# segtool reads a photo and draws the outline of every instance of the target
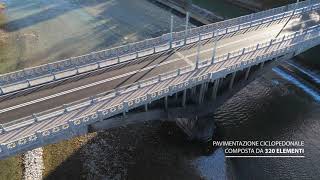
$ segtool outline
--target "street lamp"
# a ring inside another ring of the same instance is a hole
[[[186,1],[185,7],[186,15],[185,30],[185,44],[186,42],[188,33],[189,19],[190,18],[189,15],[189,11],[191,8],[192,4],[192,0],[186,0],[185,3]]]
[[[170,47],[172,45],[173,37],[173,15],[171,15],[170,26]]]

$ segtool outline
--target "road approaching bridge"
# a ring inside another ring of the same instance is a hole
[[[166,34],[161,37],[86,55],[6,74],[0,76],[0,130],[0,157],[6,157],[16,153],[74,136],[85,132],[88,125],[122,114],[126,116],[129,111],[141,106],[148,111],[148,104],[164,98],[164,109],[168,109],[168,97],[178,93],[182,94],[181,105],[186,107],[187,90],[200,85],[199,100],[200,104],[204,99],[205,93],[208,89],[209,84],[212,84],[212,96],[216,97],[219,86],[224,77],[230,75],[229,89],[232,89],[237,72],[245,71],[245,80],[249,76],[251,68],[258,65],[262,68],[268,61],[280,61],[294,56],[320,43],[320,29],[319,24],[320,0],[310,0],[286,6],[192,29],[185,31]]]

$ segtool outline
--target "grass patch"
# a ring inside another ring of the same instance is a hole
[[[43,147],[43,153],[44,163],[45,169],[42,176],[46,179],[51,179],[55,177],[68,177],[68,179],[79,179],[81,175],[82,168],[82,164],[80,158],[80,154],[76,152],[78,152],[82,145],[86,143],[92,137],[96,135],[93,133],[88,135],[74,138],[69,140],[61,141],[61,142]]]
[[[3,180],[18,180],[22,179],[23,169],[22,161],[22,157],[19,155],[20,156],[16,156],[5,159],[4,160],[0,160],[0,179]]]
[[[19,65],[20,66],[17,59],[17,54],[15,54],[12,48],[14,47],[9,47],[11,46],[6,43],[4,44],[0,42],[0,74],[5,73],[19,69]]]

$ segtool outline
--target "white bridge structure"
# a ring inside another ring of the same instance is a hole
[[[233,88],[238,72],[244,72],[244,80],[248,78],[253,67],[257,66],[261,68],[269,62],[279,62],[291,58],[315,46],[320,44],[320,27],[319,22],[320,0],[309,0],[297,3],[220,22],[189,29],[181,32],[171,32],[160,37],[88,54],[18,71],[0,75],[0,124],[0,159],[28,150],[64,139],[70,138],[85,132],[89,125],[98,122],[105,121],[116,116],[127,116],[135,109],[141,107],[146,111],[151,108],[150,105],[160,100],[163,104],[164,110],[168,109],[168,102],[171,96],[179,95],[182,107],[188,106],[187,101],[187,94],[189,90],[194,91],[194,87],[199,87],[198,102],[203,102],[206,93],[210,87],[213,102],[216,97],[220,86],[225,77],[229,76],[228,90]]]

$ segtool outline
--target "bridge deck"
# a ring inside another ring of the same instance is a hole
[[[52,84],[48,83],[29,93],[21,91],[7,100],[2,99],[0,103],[0,123],[9,122],[0,126],[0,157],[9,155],[24,148],[42,145],[47,138],[55,138],[62,130],[61,134],[68,132],[75,133],[81,125],[85,126],[90,123],[110,117],[177,92],[182,91],[199,84],[220,78],[243,69],[274,58],[299,53],[319,43],[319,9],[292,16],[255,26],[249,29],[240,30],[210,39],[200,41],[201,47],[197,44],[197,37],[188,40],[196,43],[190,43],[180,46],[174,42],[173,45],[179,47],[133,60],[110,66]],[[214,64],[211,60],[215,42],[217,41]],[[94,99],[81,99],[94,96]],[[13,120],[20,118],[19,123]],[[197,59],[200,60],[197,65]]]
[[[242,56],[238,56],[231,59],[227,61],[219,61],[213,65],[198,69],[198,70],[188,72],[180,76],[166,80],[164,80],[151,86],[147,86],[136,91],[132,91],[106,100],[100,100],[96,103],[90,106],[82,107],[78,109],[65,114],[42,121],[31,126],[26,126],[22,128],[16,129],[9,132],[0,136],[0,143],[13,141],[22,137],[27,137],[38,131],[42,132],[55,126],[61,126],[67,123],[71,118],[76,120],[86,115],[90,115],[99,109],[106,109],[119,108],[124,101],[135,101],[138,99],[142,100],[147,94],[152,94],[153,92],[157,92],[163,88],[165,92],[166,87],[173,85],[177,85],[180,83],[193,78],[203,77],[207,74],[213,72],[217,72],[222,70],[234,64],[251,59],[287,46],[289,44],[294,43],[290,40],[280,46],[279,44],[275,44],[266,49],[267,48],[263,48],[259,50],[250,52]]]
[[[168,72],[179,68],[195,64],[197,57],[197,44],[189,44],[189,45],[178,47],[174,49],[140,58],[130,63],[106,68],[105,72],[96,75],[90,76],[76,80],[68,81],[53,87],[48,86],[35,92],[0,102],[0,123],[6,123],[32,114],[37,113],[66,104],[101,93],[126,85],[133,83],[139,80],[144,80],[162,73]],[[219,56],[237,50],[257,44],[257,42],[263,42],[268,40],[277,36],[282,36],[291,32],[295,31],[315,25],[317,22],[307,18],[309,13],[302,16],[296,16],[292,18],[287,18],[259,26],[252,29],[229,34],[219,40],[217,46],[216,55]],[[214,43],[214,39],[201,41],[200,59],[207,59],[212,57]],[[286,23],[288,23],[284,29],[282,29]]]

